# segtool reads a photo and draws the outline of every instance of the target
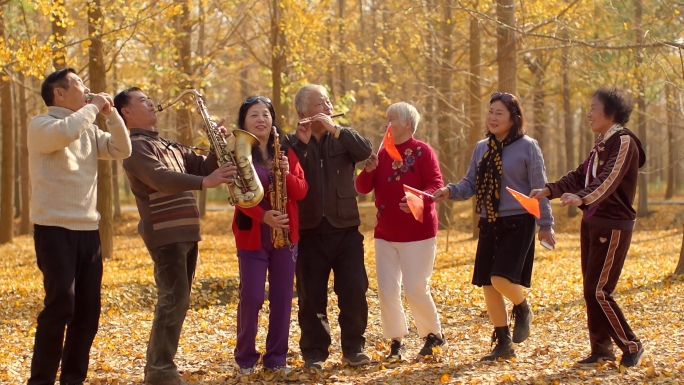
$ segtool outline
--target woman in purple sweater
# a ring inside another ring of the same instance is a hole
[[[532,313],[524,296],[523,287],[530,288],[535,246],[535,218],[525,210],[505,188],[508,187],[527,194],[534,188],[542,188],[546,182],[545,167],[541,151],[536,141],[526,135],[525,123],[521,104],[515,96],[507,93],[495,92],[490,99],[490,106],[486,119],[487,137],[476,144],[466,176],[456,184],[450,183],[435,193],[435,200],[466,200],[476,194],[476,204],[481,217],[478,224],[480,230],[472,283],[483,288],[487,311],[495,328],[491,341],[498,343],[493,350],[480,360],[488,361],[515,356],[512,342],[521,343],[529,336]],[[536,223],[540,227],[539,238],[552,246],[556,243],[552,231],[553,221],[549,201],[541,200],[541,218]],[[508,318],[504,297],[508,298],[514,305],[513,312],[515,323],[512,339],[508,326]]]

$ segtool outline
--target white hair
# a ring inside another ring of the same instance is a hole
[[[312,92],[318,92],[323,95],[327,96],[327,91],[325,87],[321,85],[313,84],[307,84],[300,88],[297,92],[294,100],[295,108],[298,113],[303,113],[307,112],[308,108],[309,98]]]
[[[399,122],[404,125],[408,119],[411,123],[413,130],[414,135],[416,131],[421,118],[421,117],[417,110],[413,105],[406,102],[399,102],[391,105],[387,108],[386,114],[389,114],[391,112],[396,112],[399,118]]]

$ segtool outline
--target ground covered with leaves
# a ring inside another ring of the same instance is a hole
[[[372,366],[356,369],[342,365],[335,295],[330,288],[329,310],[333,336],[332,355],[321,372],[303,370],[298,348],[297,299],[293,301],[290,347],[287,363],[296,369],[286,379],[261,370],[249,377],[237,377],[233,354],[235,343],[238,274],[234,240],[230,231],[231,212],[210,212],[203,222],[204,238],[200,245],[201,255],[191,305],[183,331],[176,361],[184,379],[193,384],[252,383],[283,381],[299,383],[340,383],[484,384],[503,383],[538,384],[597,383],[623,384],[684,382],[684,278],[672,276],[679,254],[684,216],[681,206],[652,206],[653,216],[639,222],[615,297],[625,311],[633,329],[642,340],[648,355],[641,367],[625,369],[609,363],[583,369],[574,363],[589,352],[579,259],[579,218],[567,219],[565,209],[556,206],[558,248],[554,251],[537,251],[532,288],[527,295],[535,313],[532,337],[516,347],[517,358],[505,362],[479,363],[478,359],[489,351],[492,328],[486,315],[481,289],[470,284],[476,243],[468,233],[470,203],[456,205],[456,222],[449,232],[440,232],[432,288],[449,346],[427,361],[414,358],[422,345],[413,326],[406,342],[410,348],[406,361],[389,363],[382,360],[389,350],[388,342],[382,339],[372,243],[373,208],[363,208],[366,242],[366,264],[370,281],[368,297],[370,312],[366,335],[368,352],[373,358]],[[152,261],[135,231],[137,214],[127,214],[118,222],[114,259],[106,261],[102,292],[103,304],[100,328],[92,349],[89,384],[142,383],[146,344],[151,326],[155,297]],[[0,248],[0,383],[24,384],[28,377],[37,314],[42,307],[43,292],[40,272],[36,266],[32,238],[24,236]],[[268,310],[267,301],[261,314],[258,348],[264,350]]]

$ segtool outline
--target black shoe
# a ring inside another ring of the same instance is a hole
[[[306,359],[304,364],[304,368],[308,369],[317,370],[322,370],[323,366],[324,360],[317,358],[309,358],[311,359]]]
[[[577,364],[581,366],[588,365],[593,365],[602,361],[606,362],[610,361],[614,361],[617,359],[613,356],[603,354],[591,353],[589,356],[579,361],[577,361]]]
[[[359,352],[348,356],[343,356],[341,361],[353,367],[356,367],[364,365],[369,365],[371,362],[370,357],[363,352]]]
[[[524,341],[529,337],[530,333],[530,328],[533,317],[533,313],[529,307],[526,298],[523,302],[518,305],[514,305],[512,313],[512,317],[515,321],[513,331],[512,342],[516,343],[520,343]]]
[[[401,343],[402,342],[396,340],[392,340],[391,345],[391,349],[390,354],[386,357],[386,361],[397,360],[402,360],[402,354],[406,353],[405,352],[405,345]]]
[[[434,353],[434,348],[446,348],[447,347],[443,332],[441,338],[430,332],[425,339],[425,343],[423,347],[418,354],[423,357],[428,356],[432,356]]]
[[[492,337],[492,344],[497,343],[493,350],[487,355],[481,358],[480,361],[495,361],[499,358],[505,359],[508,358],[515,357],[515,355],[510,333],[508,325],[503,327],[495,327]]]
[[[638,367],[641,363],[643,356],[644,351],[643,347],[639,347],[638,351],[635,353],[624,353],[620,361],[621,366],[629,367],[636,366]]]

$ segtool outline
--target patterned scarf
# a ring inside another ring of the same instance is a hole
[[[476,212],[480,212],[485,206],[488,222],[495,222],[498,216],[500,197],[500,192],[502,173],[502,156],[503,148],[511,144],[523,136],[509,137],[500,142],[495,139],[494,135],[489,135],[488,149],[481,160],[477,167],[476,186]]]

